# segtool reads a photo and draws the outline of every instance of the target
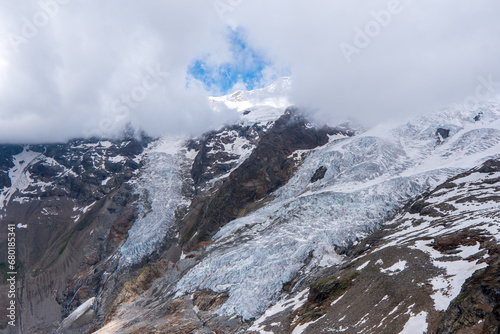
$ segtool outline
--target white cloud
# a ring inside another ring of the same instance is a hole
[[[209,108],[206,92],[187,78],[187,69],[193,60],[210,55],[210,61],[216,64],[227,61],[230,54],[225,35],[227,25],[239,26],[246,30],[249,43],[274,63],[277,69],[290,68],[294,81],[293,98],[297,104],[318,110],[317,114],[321,119],[338,120],[349,116],[371,121],[426,111],[451,102],[457,102],[474,93],[480,75],[500,81],[500,42],[499,3],[483,0],[473,2],[445,0],[438,2],[401,0],[401,10],[374,34],[366,47],[358,48],[355,43],[356,29],[364,29],[375,21],[374,11],[389,10],[392,1],[372,1],[368,3],[283,0],[268,2],[262,0],[180,1],[152,1],[140,3],[132,0],[41,0],[42,4],[52,4],[46,23],[39,1],[5,2],[0,5],[0,77],[0,142],[58,141],[114,128],[129,121],[153,135],[169,132],[198,133],[221,124],[235,115],[230,112],[215,115]],[[147,68],[157,68],[169,74],[153,88],[143,85],[149,74]],[[344,43],[356,46],[358,50],[348,63],[340,47]],[[116,105],[133,93],[135,97],[126,110]],[[268,68],[264,78],[281,71]],[[13,41],[18,44],[19,50],[14,52]],[[225,9],[218,12],[213,4]],[[36,29],[30,29],[30,21]]]
[[[0,10],[6,19],[0,29],[2,36],[6,36],[1,45],[0,59],[9,65],[0,68],[1,87],[0,96],[0,141],[54,141],[112,130],[122,123],[130,120],[149,133],[156,135],[166,132],[181,132],[198,133],[220,124],[231,115],[213,114],[209,106],[206,93],[194,85],[186,89],[187,69],[192,60],[207,52],[224,57],[227,47],[222,33],[224,26],[210,4],[203,1],[138,3],[134,1],[71,1],[66,4],[58,4],[56,0],[45,0],[60,6],[48,23],[37,28],[33,16],[45,12],[36,2],[2,4]],[[127,114],[117,112],[112,107],[113,101],[126,99],[135,93],[132,106]],[[151,68],[165,74],[159,82],[149,78]],[[148,84],[147,96],[143,99],[141,87],[146,79]],[[39,32],[30,34],[30,24],[34,25]],[[19,47],[16,52],[12,45]]]
[[[474,92],[475,87],[479,84],[478,77],[491,75],[500,83],[500,68],[497,63],[500,58],[500,22],[496,15],[500,10],[500,3],[488,1],[420,1],[400,0],[398,15],[392,15],[391,22],[382,28],[358,54],[353,55],[350,64],[345,58],[340,46],[343,42],[354,45],[357,27],[363,30],[375,21],[372,12],[387,11],[394,1],[372,1],[365,3],[341,1],[277,1],[270,3],[256,0],[245,2],[228,16],[244,25],[254,42],[260,44],[276,60],[290,65],[294,78],[294,99],[299,104],[319,109],[319,114],[324,118],[336,119],[351,116],[372,121],[382,118],[403,116],[419,112],[425,112],[449,103],[459,102]]]

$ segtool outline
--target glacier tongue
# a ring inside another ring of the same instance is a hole
[[[38,152],[30,151],[29,146],[24,148],[22,152],[18,154],[13,156],[13,162],[14,166],[10,169],[8,174],[11,181],[11,187],[9,188],[0,189],[0,210],[4,208],[5,205],[7,205],[13,195],[18,191],[22,193],[25,190],[35,181],[31,180],[29,171],[27,170],[29,166],[38,160],[43,154]]]
[[[268,205],[242,218],[236,219],[225,226],[217,233],[205,259],[189,271],[177,284],[178,292],[185,293],[203,289],[210,289],[216,292],[229,292],[229,298],[218,312],[227,315],[237,314],[246,319],[258,316],[275,301],[283,285],[302,271],[324,263],[327,256],[331,265],[334,246],[343,246],[361,237],[389,218],[405,203],[410,199],[464,170],[475,166],[489,158],[500,156],[500,114],[498,106],[490,104],[482,106],[483,118],[479,123],[473,121],[479,110],[465,110],[458,108],[451,108],[430,116],[420,118],[402,125],[378,127],[356,137],[332,140],[325,146],[312,150],[293,178],[284,186],[275,192],[276,198]],[[311,177],[321,165],[327,168],[324,178],[311,184]],[[450,137],[439,143],[436,133],[438,128],[449,129]],[[314,255],[308,264],[310,254]]]
[[[166,137],[157,141],[145,152],[146,166],[137,182],[135,191],[140,195],[138,211],[139,216],[129,232],[128,238],[120,249],[121,256],[120,261],[120,266],[137,263],[144,257],[149,255],[155,251],[175,222],[175,209],[182,204],[188,205],[189,201],[182,196],[183,174],[182,176],[183,165],[191,159],[183,148],[184,138]]]

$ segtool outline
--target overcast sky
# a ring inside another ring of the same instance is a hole
[[[152,135],[185,133],[198,134],[234,118],[234,111],[213,113],[206,98],[211,94],[222,94],[232,90],[232,86],[262,87],[283,74],[293,77],[292,102],[315,111],[321,119],[333,122],[349,117],[371,122],[389,118],[397,118],[428,111],[475,96],[479,86],[481,100],[496,95],[500,78],[500,2],[489,0],[467,1],[463,0],[371,1],[361,4],[352,1],[240,0],[133,1],[129,0],[69,0],[11,1],[3,0],[0,5],[0,142],[35,142],[62,141],[74,137],[109,134],[118,131],[128,122]],[[484,80],[494,82],[484,86]]]

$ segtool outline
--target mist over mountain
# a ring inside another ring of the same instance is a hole
[[[105,137],[113,136],[129,123],[152,136],[167,134],[199,134],[234,120],[237,115],[229,110],[214,113],[208,103],[208,97],[267,86],[282,76],[291,76],[293,80],[290,96],[291,103],[314,112],[318,121],[336,123],[348,118],[373,124],[386,119],[398,119],[427,112],[455,103],[475,104],[474,98],[489,102],[497,97],[500,74],[496,63],[500,53],[498,38],[500,25],[497,20],[498,4],[484,0],[472,3],[451,1],[372,1],[368,4],[285,1],[220,1],[160,2],[108,1],[105,6],[97,0],[85,1],[47,0],[43,1],[7,2],[0,5],[0,88],[0,143],[23,143],[63,142],[69,139],[99,135]]]

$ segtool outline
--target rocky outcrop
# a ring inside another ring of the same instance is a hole
[[[11,187],[11,181],[8,172],[10,168],[14,167],[12,160],[12,156],[19,154],[23,151],[23,147],[19,145],[0,145],[0,189]]]
[[[459,334],[472,333],[497,333],[500,329],[500,283],[499,279],[500,275],[499,256],[500,249],[497,244],[491,243],[488,252],[491,257],[487,267],[473,274],[465,283],[462,288],[461,292],[453,301],[441,319],[436,333],[455,333]]]
[[[198,152],[194,160],[191,170],[191,176],[194,183],[196,194],[201,194],[215,185],[212,181],[222,177],[232,171],[243,162],[257,145],[262,137],[271,125],[256,123],[251,125],[238,124],[227,126],[217,131],[210,132],[202,136],[202,138],[191,140],[186,145],[189,150],[193,150]]]
[[[326,173],[327,169],[325,166],[320,166],[315,172],[313,176],[311,177],[311,181],[309,182],[313,183],[319,180],[323,179]]]
[[[442,128],[438,128],[436,131],[436,136],[438,139],[438,143],[440,143],[445,140],[445,139],[449,137],[450,133],[450,130],[448,129]]]

